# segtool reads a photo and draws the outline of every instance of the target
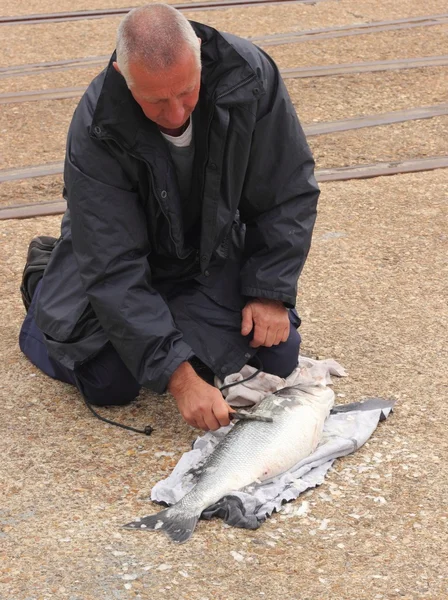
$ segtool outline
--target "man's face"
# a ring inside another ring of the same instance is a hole
[[[201,70],[196,61],[193,52],[187,48],[182,54],[177,64],[162,72],[148,72],[138,63],[129,63],[129,73],[133,84],[129,88],[134,98],[142,109],[146,117],[154,122],[163,129],[176,130],[184,125],[198,102]]]

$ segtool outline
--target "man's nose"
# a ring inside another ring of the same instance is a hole
[[[180,123],[182,125],[185,112],[184,106],[180,100],[174,99],[169,103],[168,112],[167,116],[170,121],[175,124]]]

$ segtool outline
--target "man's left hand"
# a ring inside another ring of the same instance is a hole
[[[254,332],[253,339],[250,343],[250,347],[257,348],[261,346],[270,347],[281,343],[287,341],[290,331],[290,323],[288,315],[288,311],[281,301],[266,299],[253,299],[248,302],[242,311],[242,323],[241,332],[243,336],[249,335],[253,328]]]

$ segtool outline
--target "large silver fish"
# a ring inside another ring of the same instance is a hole
[[[201,474],[195,486],[179,501],[165,510],[132,523],[126,524],[126,528],[145,530],[162,530],[173,542],[182,543],[190,538],[203,511],[229,493],[240,490],[253,483],[267,480],[287,471],[314,451],[320,441],[325,421],[334,403],[334,393],[329,387],[303,387],[296,386],[282,389],[264,398],[253,412],[273,417],[273,422],[238,421],[219,443],[203,464]]]

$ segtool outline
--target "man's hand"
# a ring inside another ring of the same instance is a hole
[[[193,368],[189,363],[186,362],[181,364],[173,374],[168,385],[168,390],[174,397],[181,415],[188,424],[206,431],[211,430],[215,430],[230,423],[229,413],[234,411],[224,400],[220,391],[216,388],[210,385],[197,375]]]
[[[248,302],[242,311],[242,323],[241,332],[243,336],[247,335],[254,329],[253,339],[250,343],[250,347],[257,348],[261,346],[270,347],[281,343],[287,341],[290,331],[290,323],[288,315],[288,311],[280,301],[267,299],[253,299]]]

